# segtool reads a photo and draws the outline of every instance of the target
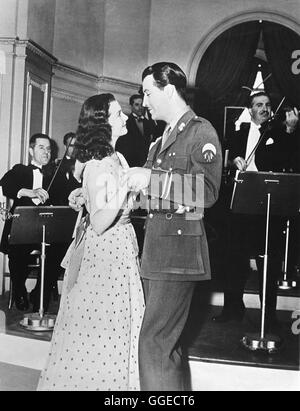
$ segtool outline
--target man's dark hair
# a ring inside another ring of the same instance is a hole
[[[76,137],[76,134],[73,132],[68,132],[68,133],[64,135],[63,139],[63,143],[66,147],[67,146],[69,138],[70,139],[72,139]]]
[[[259,97],[263,96],[269,98],[270,102],[271,101],[270,97],[266,92],[262,91],[260,92],[259,92],[255,94],[249,96],[248,101],[248,108],[252,108],[254,99],[257,97]]]
[[[39,133],[32,135],[30,139],[29,144],[30,148],[34,148],[36,144],[37,139],[47,139],[50,143],[51,145],[51,139],[48,135],[40,133]]]
[[[142,81],[147,76],[152,74],[158,88],[163,88],[169,84],[171,84],[175,86],[178,93],[185,101],[185,96],[187,84],[187,79],[185,74],[179,66],[174,63],[166,62],[160,62],[148,67],[144,71],[142,75]]]
[[[135,100],[138,99],[143,99],[143,96],[140,94],[135,94],[131,96],[129,100],[129,104],[132,106],[133,105]]]

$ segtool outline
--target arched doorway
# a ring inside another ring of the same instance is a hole
[[[206,36],[197,49],[192,59],[188,73],[189,83],[194,88],[194,108],[197,113],[209,119],[217,129],[221,138],[224,139],[224,106],[245,106],[249,95],[249,91],[253,86],[259,65],[264,79],[268,78],[264,87],[271,95],[275,107],[284,95],[288,104],[300,107],[300,26],[296,23],[281,16],[258,13],[253,13],[234,17],[224,22],[214,29]],[[266,19],[253,19],[253,17],[265,17]]]
[[[287,19],[275,15],[274,20],[271,15],[265,16],[249,14],[224,22],[213,30],[201,43],[193,58],[189,72],[189,84],[193,86],[194,96],[194,108],[197,113],[211,121],[217,130],[223,143],[227,136],[226,131],[230,134],[231,128],[224,127],[225,107],[245,107],[254,85],[259,68],[264,82],[264,88],[270,95],[275,109],[285,96],[285,105],[300,107],[300,28],[298,24]],[[206,211],[206,219],[210,241],[210,248],[213,271],[217,284],[222,278],[224,270],[226,253],[223,249],[228,241],[228,228],[227,224],[229,208],[228,201],[231,195],[224,183],[220,196],[220,200],[213,209]],[[234,111],[228,115],[228,123],[234,124]],[[240,109],[239,114],[244,110]]]

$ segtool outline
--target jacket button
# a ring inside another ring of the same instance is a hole
[[[151,214],[153,213],[149,214],[149,218],[152,219],[153,218],[153,214]]]
[[[182,234],[182,230],[179,229],[177,232],[179,236],[180,235]]]
[[[162,162],[162,160],[161,159],[157,159],[157,163],[159,166]]]

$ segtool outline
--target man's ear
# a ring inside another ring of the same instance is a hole
[[[172,84],[167,84],[169,85],[165,86],[164,90],[165,92],[168,97],[168,98],[172,98],[174,94],[176,91],[176,89],[174,85]]]
[[[249,113],[251,118],[253,117],[252,113],[253,114],[252,112],[252,108],[248,108]]]
[[[29,153],[32,158],[33,158],[33,150],[30,146],[29,151]]]

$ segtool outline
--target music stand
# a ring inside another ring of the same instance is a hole
[[[281,341],[279,337],[272,335],[265,335],[266,296],[269,246],[270,216],[274,215],[291,217],[299,215],[300,209],[300,174],[290,174],[266,172],[242,172],[238,171],[236,174],[231,206],[232,213],[266,215],[266,227],[265,246],[263,276],[263,295],[261,319],[261,334],[250,334],[243,337],[242,342],[243,346],[252,351],[264,351],[270,354],[276,353],[280,349]]]
[[[45,277],[46,245],[71,242],[75,224],[77,217],[77,213],[69,207],[61,206],[56,207],[50,206],[32,206],[27,207],[17,207],[12,216],[12,225],[9,240],[10,245],[41,244],[41,279],[40,302],[39,313],[26,314],[20,324],[25,328],[32,331],[48,331],[54,329],[55,320],[56,316],[50,315],[44,315],[44,281]]]
[[[278,282],[278,288],[282,290],[289,290],[297,287],[297,282],[292,280],[288,280],[287,278],[288,272],[288,255],[289,251],[290,233],[290,221],[288,218],[285,234],[285,250],[284,265],[283,280],[279,281]]]

